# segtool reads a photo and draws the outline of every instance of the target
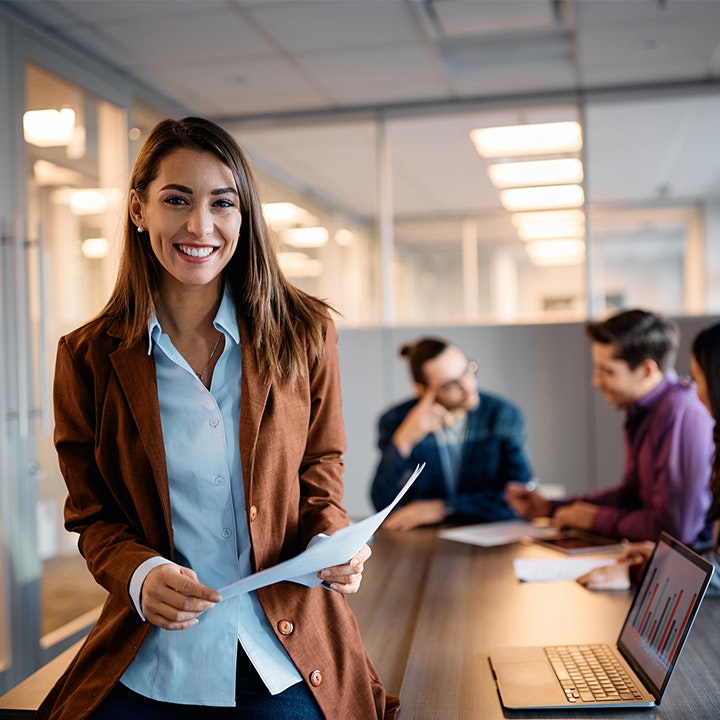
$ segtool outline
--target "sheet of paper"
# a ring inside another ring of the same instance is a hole
[[[601,558],[582,557],[543,559],[518,558],[514,560],[514,570],[517,578],[521,581],[529,582],[538,581],[565,581],[574,580],[587,572],[601,566],[615,563],[615,558],[605,556]]]
[[[439,533],[440,537],[454,541],[486,547],[490,547],[509,544],[527,537],[533,538],[552,537],[557,531],[552,527],[539,527],[530,522],[522,520],[511,520],[490,523],[462,526],[443,530]]]
[[[372,516],[339,530],[332,535],[314,542],[306,550],[295,557],[242,579],[218,590],[224,600],[281,581],[290,581],[312,587],[322,583],[316,574],[324,568],[343,564],[349,561],[371,537],[408,490],[425,467],[424,463],[418,466],[395,498],[387,507]]]

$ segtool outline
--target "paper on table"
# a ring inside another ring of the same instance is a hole
[[[408,490],[425,467],[424,463],[418,466],[395,498],[387,507],[363,520],[341,529],[329,536],[313,543],[304,551],[295,557],[249,576],[218,590],[224,600],[281,581],[292,581],[312,588],[321,583],[321,579],[317,577],[317,573],[324,568],[347,563],[370,538],[399,501]]]
[[[551,527],[539,527],[530,522],[522,520],[503,521],[463,526],[443,530],[438,534],[445,539],[486,547],[491,547],[513,543],[525,537],[537,538],[552,537],[557,531]]]
[[[577,558],[538,559],[518,558],[514,560],[514,569],[518,580],[527,582],[538,581],[563,581],[574,580],[587,572],[604,565],[614,564],[616,560],[606,556],[602,558],[591,558],[587,557]]]

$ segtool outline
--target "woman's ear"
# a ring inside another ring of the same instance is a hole
[[[133,224],[139,227],[143,227],[144,225],[142,210],[142,205],[139,197],[134,189],[132,189],[129,194],[128,205],[129,214]]]

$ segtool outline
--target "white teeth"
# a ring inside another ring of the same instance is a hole
[[[178,249],[184,254],[188,255],[192,257],[196,257],[201,258],[209,256],[214,250],[214,248],[202,247],[202,248],[191,246],[187,246],[177,245]]]

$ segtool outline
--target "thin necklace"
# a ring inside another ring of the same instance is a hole
[[[218,333],[218,336],[207,361],[203,367],[200,371],[195,373],[199,379],[203,382],[203,376],[211,361],[217,349],[220,340],[222,336],[222,333]]]

